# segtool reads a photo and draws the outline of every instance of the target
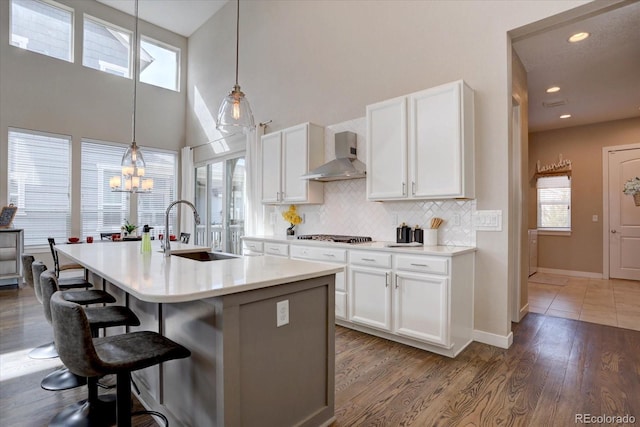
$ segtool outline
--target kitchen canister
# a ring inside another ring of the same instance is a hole
[[[404,223],[402,223],[400,227],[397,227],[396,232],[396,243],[410,243],[411,241],[411,228]]]
[[[427,228],[428,229],[424,229],[424,246],[437,246],[438,244],[438,229],[436,228],[431,229]]]

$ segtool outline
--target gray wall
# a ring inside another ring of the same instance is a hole
[[[0,173],[0,204],[7,204],[7,138],[8,126],[57,133],[72,136],[73,182],[80,182],[80,147],[81,137],[130,144],[131,132],[133,81],[82,66],[82,18],[84,13],[133,31],[134,23],[133,17],[94,1],[78,0],[56,0],[60,3],[75,9],[75,63],[70,63],[28,51],[9,45],[10,29],[9,23],[10,5],[9,0],[1,0],[0,5],[0,159],[2,166]],[[147,146],[177,151],[185,144],[186,73],[187,39],[181,36],[140,21],[139,33],[180,48],[182,60],[181,92],[176,92],[138,82],[137,143],[141,146]],[[77,223],[80,217],[80,203],[73,203],[72,219]],[[80,199],[80,189],[77,185],[72,195],[72,201]],[[79,234],[79,227],[73,234]]]
[[[364,116],[367,104],[463,78],[476,92],[476,167],[477,209],[502,209],[504,218],[508,218],[508,202],[511,89],[511,51],[507,32],[585,3],[580,1],[543,2],[465,1],[245,1],[240,3],[240,63],[239,82],[251,103],[256,121],[274,120],[268,131],[281,129],[299,123],[309,121],[325,126]],[[186,135],[188,146],[208,141],[205,113],[216,114],[220,101],[234,84],[235,26],[235,2],[230,2],[189,39],[188,102]],[[502,232],[478,232],[475,291],[475,328],[504,341],[510,333],[508,267],[508,226],[506,222]]]

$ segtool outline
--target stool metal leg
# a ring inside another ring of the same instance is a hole
[[[131,393],[130,372],[121,372],[117,374],[117,427],[131,427],[131,408],[132,404],[131,399]]]
[[[45,359],[54,358],[58,357],[58,355],[54,342],[49,342],[51,343],[41,345],[33,349],[28,353],[28,357],[32,359]]]
[[[47,375],[41,382],[41,387],[46,390],[51,391],[57,391],[70,389],[85,385],[87,382],[86,378],[78,376],[72,373],[65,367],[63,367]]]

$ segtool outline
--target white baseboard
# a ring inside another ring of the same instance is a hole
[[[508,336],[503,336],[482,331],[478,330],[473,330],[473,340],[479,342],[490,345],[502,348],[507,349],[512,345],[513,341],[513,332],[509,332]]]
[[[528,314],[529,310],[529,306],[528,302],[520,309],[519,316],[519,321],[521,320]]]
[[[538,267],[536,272],[542,273],[562,275],[576,277],[581,277],[598,279],[602,279],[603,277],[602,273],[588,272],[577,271],[556,269]]]

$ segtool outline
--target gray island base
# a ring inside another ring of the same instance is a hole
[[[128,330],[150,330],[158,332],[188,348],[192,354],[190,358],[171,361],[132,373],[141,393],[136,397],[149,409],[160,411],[169,418],[171,426],[217,427],[254,426],[266,427],[305,426],[328,426],[334,421],[335,325],[335,273],[342,270],[333,265],[267,257],[246,257],[205,263],[181,257],[161,258],[163,254],[153,253],[150,260],[131,260],[137,256],[138,244],[119,242],[117,255],[108,252],[108,247],[118,243],[86,245],[59,245],[61,253],[86,267],[91,282],[113,294],[120,304],[126,304],[139,316],[142,325]],[[119,268],[110,267],[112,257],[117,257],[124,265]],[[124,333],[124,328],[109,328],[108,334]],[[186,251],[195,248],[183,245]]]

